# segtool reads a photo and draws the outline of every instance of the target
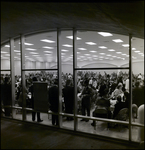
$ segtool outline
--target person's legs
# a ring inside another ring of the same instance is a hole
[[[52,114],[52,125],[55,125],[55,115]]]
[[[40,112],[37,112],[37,122],[41,122],[44,121],[40,119]]]

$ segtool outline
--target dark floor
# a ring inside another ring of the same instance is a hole
[[[138,149],[138,147],[133,145],[123,144],[112,142],[101,140],[94,138],[79,135],[73,134],[70,132],[64,132],[60,129],[49,127],[40,126],[36,124],[28,123],[10,119],[5,118],[1,118],[1,149]]]

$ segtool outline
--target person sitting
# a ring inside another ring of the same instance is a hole
[[[107,118],[111,118],[110,103],[108,95],[109,91],[110,90],[106,88],[103,92],[102,95],[102,97],[98,99],[96,103],[96,107],[94,111],[93,112],[92,116],[94,117],[98,117],[98,115],[96,113],[97,109],[102,109],[106,110],[107,114]],[[91,123],[92,126],[95,126],[95,121],[92,122],[94,123]]]
[[[115,118],[121,109],[126,108],[128,108],[128,103],[127,99],[126,102],[122,102],[121,100],[121,96],[119,95],[117,98],[117,103],[116,101],[115,107],[113,112],[113,116],[114,120]],[[125,99],[126,99],[126,98],[125,97]]]

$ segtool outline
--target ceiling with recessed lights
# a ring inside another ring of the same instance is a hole
[[[104,60],[109,61],[115,60],[119,61],[123,61],[125,60],[129,62],[129,36],[126,36],[112,33],[104,32],[91,31],[87,31],[79,30],[81,31],[77,31],[76,37],[76,43],[77,61],[100,61]],[[51,62],[57,62],[57,33],[58,32],[55,31],[51,32],[41,33],[25,37],[25,61],[30,61]],[[62,62],[72,62],[73,60],[73,33],[71,30],[67,31],[61,31],[60,40],[60,46]],[[137,38],[133,37],[132,40],[132,60],[144,61],[144,39]],[[14,56],[15,60],[20,60],[20,41],[15,39],[14,44]],[[1,59],[9,59],[9,51],[10,49],[8,44],[3,46],[1,49]]]
[[[43,31],[51,29],[55,29],[59,28],[62,30],[61,33],[60,43],[61,57],[63,62],[72,62],[73,56],[73,49],[72,30],[66,30],[74,28],[78,29],[77,34],[76,46],[77,56],[77,61],[101,61],[103,60],[110,61],[114,60],[119,61],[129,61],[129,53],[128,49],[129,39],[128,35],[132,33],[132,57],[133,61],[135,60],[142,61],[144,57],[144,1],[140,1],[120,3],[121,2],[113,3],[100,3],[102,2],[94,3],[59,3],[33,2],[9,2],[1,1],[1,43],[4,43],[2,48],[1,49],[1,59],[9,59],[9,43],[5,43],[4,42],[13,37],[19,36],[21,34],[34,33],[37,31]],[[47,32],[39,34],[32,35],[25,38],[25,60],[37,61],[44,62],[56,62],[57,50],[57,34],[54,30],[53,32]],[[14,44],[15,55],[14,56],[15,60],[20,60],[20,41],[16,40]],[[109,35],[102,36],[100,32],[105,32]]]

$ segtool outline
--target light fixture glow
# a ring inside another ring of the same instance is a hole
[[[111,40],[117,43],[124,42],[120,39],[113,39],[115,40]]]
[[[105,55],[105,53],[98,53],[101,55]]]
[[[132,48],[132,50],[136,50],[136,48]]]
[[[73,39],[73,36],[66,36],[66,38]],[[77,37],[77,40],[81,40],[81,38]]]
[[[65,44],[61,46],[69,47],[73,47],[73,46],[68,44]]]
[[[121,54],[124,55],[128,55],[126,54]]]
[[[89,52],[95,53],[98,51],[91,51]]]
[[[4,53],[2,54],[7,53],[9,52],[1,51],[1,53]]]
[[[108,54],[107,56],[113,56],[109,54]]]
[[[114,36],[110,33],[104,32],[99,32],[97,33],[105,37],[110,36]]]
[[[108,51],[116,51],[113,49],[108,49]]]
[[[20,52],[20,50],[14,50],[14,52]]]
[[[83,55],[90,56],[90,54],[89,54],[85,54]]]
[[[46,53],[52,53],[52,51],[43,51]]]
[[[51,49],[55,49],[52,47],[45,46],[42,48]]]
[[[27,43],[23,43],[26,45],[33,45],[35,44]]]
[[[139,53],[141,51],[134,51],[135,53]]]
[[[85,42],[86,44],[91,45],[98,45],[96,43],[92,42]]]
[[[28,52],[31,54],[37,54],[39,53],[33,52]]]
[[[121,54],[123,52],[116,52],[117,54]]]
[[[80,50],[86,50],[88,49],[82,48],[77,48]]]
[[[10,45],[5,45],[5,47],[10,47]]]
[[[41,39],[43,40],[39,40],[41,41],[49,43],[54,43],[56,42],[51,40],[45,39]]]
[[[104,49],[108,48],[104,46],[99,46],[99,48]]]
[[[123,47],[129,47],[129,44],[122,44]]]
[[[62,49],[61,51],[67,52],[69,50]]]
[[[36,51],[36,49],[28,48],[25,49],[27,50]]]

